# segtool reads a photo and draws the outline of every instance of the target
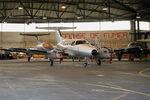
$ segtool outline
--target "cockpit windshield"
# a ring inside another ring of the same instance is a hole
[[[77,42],[76,40],[76,45],[83,44],[88,44],[88,42],[84,40],[78,40]]]

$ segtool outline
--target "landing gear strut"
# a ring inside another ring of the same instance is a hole
[[[101,66],[99,65],[101,65],[101,60],[99,58],[97,61],[97,65]]]
[[[86,63],[84,63],[84,67],[86,68],[88,64]]]
[[[28,55],[28,62],[30,62],[32,55]]]
[[[86,68],[88,64],[88,57],[85,57],[85,61],[84,66]]]
[[[49,59],[50,63],[50,66],[53,66],[54,62],[53,59]]]
[[[31,58],[32,57],[28,57],[28,62],[30,62]]]
[[[63,57],[62,59],[61,57],[59,62],[61,65],[62,60],[63,62]]]

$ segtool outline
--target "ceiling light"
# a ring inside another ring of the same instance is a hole
[[[22,7],[18,7],[19,10],[22,10],[24,8]]]
[[[138,19],[142,18],[138,15],[138,16],[135,17]]]
[[[137,20],[138,19],[142,18],[140,16],[136,16]]]
[[[42,19],[47,19],[46,15],[45,17],[44,15]]]
[[[81,19],[83,17],[81,16],[77,16],[77,19]]]
[[[136,18],[138,19],[142,18],[141,17],[138,12]]]
[[[104,11],[107,11],[108,9],[109,8],[105,7],[101,9]]]
[[[66,9],[66,6],[62,5],[64,6],[61,6],[62,9]]]
[[[2,23],[7,24],[6,20],[5,22]]]

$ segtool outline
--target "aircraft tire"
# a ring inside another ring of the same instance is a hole
[[[54,62],[51,58],[50,61],[50,66],[53,66]]]
[[[31,58],[32,57],[28,57],[28,62],[30,62]]]
[[[101,66],[99,65],[101,65],[101,60],[99,58],[97,61],[97,65]]]
[[[84,67],[86,68],[88,64],[86,63],[84,63]]]

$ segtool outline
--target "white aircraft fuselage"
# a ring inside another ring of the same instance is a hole
[[[58,48],[64,52],[64,53],[70,55],[68,56],[73,56],[77,57],[81,56],[82,57],[90,57],[94,55],[94,51],[96,53],[97,52],[96,48],[89,43],[87,43],[89,42],[83,39],[64,39],[58,43],[57,46]]]

